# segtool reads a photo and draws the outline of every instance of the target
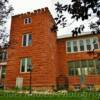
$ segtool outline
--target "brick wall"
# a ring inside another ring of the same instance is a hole
[[[59,65],[59,74],[60,74],[67,77],[66,79],[68,83],[65,83],[69,85],[69,89],[72,85],[80,84],[80,77],[78,76],[69,76],[68,73],[68,62],[71,61],[87,60],[91,59],[100,58],[96,56],[98,55],[92,55],[94,54],[90,55],[86,52],[82,52],[78,53],[80,52],[76,53],[68,53],[66,49],[66,41],[69,40],[70,40],[74,38],[64,38],[62,39],[58,39],[57,43],[58,51],[58,59],[59,63],[58,61]],[[100,75],[89,75],[85,77],[85,81],[84,84],[91,84],[100,85]],[[82,38],[90,37],[90,36],[90,35],[86,35],[87,36],[83,36],[79,37],[73,39],[77,39],[80,38],[84,37]],[[100,39],[100,35],[96,35],[99,39]],[[100,52],[100,50],[99,50],[96,52]],[[95,35],[91,35],[92,37],[93,36]]]

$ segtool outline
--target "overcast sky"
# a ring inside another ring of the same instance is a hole
[[[32,12],[34,10],[41,8],[48,7],[50,10],[53,16],[55,17],[56,13],[55,14],[54,6],[55,2],[59,1],[63,3],[65,3],[67,1],[69,3],[70,0],[14,0],[10,0],[10,5],[11,3],[14,8],[14,13],[13,11],[14,15],[16,15],[22,13],[28,12],[28,11]],[[69,34],[70,34],[72,29],[76,26],[79,26],[80,22],[81,24],[82,22],[80,19],[78,23],[76,21],[72,20],[69,19],[67,23],[67,27],[64,29],[60,28],[59,30],[60,30],[58,33],[58,35]],[[88,24],[87,23],[91,22],[91,18],[90,20],[86,20],[84,23],[86,26],[87,24],[87,26],[86,30],[84,31],[88,31],[87,27],[88,28]],[[9,31],[10,27],[10,18],[9,21],[7,25]],[[67,18],[71,16],[67,15]],[[92,20],[94,20],[93,17]],[[73,21],[73,25],[72,23]]]

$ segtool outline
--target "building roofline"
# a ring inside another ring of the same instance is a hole
[[[31,12],[22,13],[15,15],[11,16],[14,17],[19,17],[17,16],[21,17],[24,16],[22,17],[26,16],[25,17],[30,15],[34,15],[39,14],[45,12],[49,12],[50,14],[49,8],[47,7],[45,7],[40,9],[34,10]]]
[[[63,35],[57,36],[58,41],[60,39],[69,38],[73,38],[72,35],[73,34],[67,34]],[[94,35],[90,33],[92,32],[82,32],[82,33],[78,35],[80,37],[90,35]]]

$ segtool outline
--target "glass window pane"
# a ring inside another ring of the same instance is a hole
[[[84,41],[82,40],[79,41],[80,47],[80,51],[84,51]]]
[[[88,70],[89,74],[95,74],[95,66],[93,60],[89,60],[88,63]]]
[[[68,62],[68,66],[69,72],[68,70],[69,74],[70,75],[72,76],[75,75],[75,71],[74,62]]]
[[[87,62],[88,61],[85,60],[81,61],[82,74],[83,75],[88,75],[88,69]]]
[[[32,69],[32,65],[31,58],[27,58],[27,72],[31,71],[30,70],[31,67]]]
[[[73,41],[73,51],[78,51],[77,41]]]
[[[6,72],[6,66],[4,65],[3,64],[2,69],[1,78],[5,78]]]
[[[29,34],[28,45],[32,45],[32,34]]]
[[[25,62],[26,62],[25,58],[22,58],[21,61],[21,72],[25,72]]]
[[[95,60],[96,66],[96,74],[100,74],[100,60],[96,59],[98,60]]]
[[[99,48],[98,43],[98,39],[97,38],[93,38],[93,45],[94,49],[98,49]]]
[[[74,65],[75,63],[75,75],[80,75],[81,74],[80,65],[80,61],[75,61]]]
[[[93,60],[88,60],[88,65],[89,67],[93,67],[94,65]]]
[[[91,50],[91,43],[90,39],[86,39],[86,44],[87,50]]]
[[[70,52],[71,52],[71,41],[68,41],[67,44],[67,51]]]
[[[81,62],[81,66],[82,68],[87,67],[87,62],[88,61],[84,60],[82,61]]]
[[[29,17],[29,23],[33,22],[32,21],[31,17],[30,19]]]
[[[23,39],[23,46],[27,46],[27,34],[24,34],[23,37],[22,41]]]

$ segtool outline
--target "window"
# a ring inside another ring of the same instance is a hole
[[[94,49],[98,49],[99,47],[98,43],[98,39],[97,38],[93,38],[93,47]]]
[[[80,39],[67,41],[67,51],[69,52],[73,52],[86,51],[90,50],[97,49],[99,48],[99,44],[98,39],[97,37],[92,37],[90,38]]]
[[[79,76],[84,75],[88,75],[91,74],[89,75],[93,74],[93,75],[97,73],[98,74],[100,74],[100,62],[97,62],[97,59],[95,63],[95,60],[83,60],[81,61],[72,61],[68,62],[68,69],[69,75],[73,76],[74,75]],[[95,66],[96,66],[96,67],[95,68]],[[96,73],[96,71],[97,71],[97,72]]]
[[[94,61],[92,60],[88,60],[88,70],[89,74],[95,74],[95,68]]]
[[[84,41],[83,40],[79,40],[80,47],[80,51],[84,51]]]
[[[81,61],[76,61],[74,62],[75,68],[75,75],[81,75],[80,62]]]
[[[71,76],[75,75],[75,69],[74,62],[70,62],[68,63],[69,75]]]
[[[68,41],[67,44],[67,48],[68,52],[71,52],[71,41]]]
[[[32,44],[32,34],[23,34],[22,41],[22,45],[25,46],[31,46]]]
[[[4,51],[1,51],[0,54],[0,61],[6,61],[7,57],[7,53],[4,49]]]
[[[82,71],[81,69],[82,73],[81,71],[82,75],[88,75],[88,70],[87,61],[85,60],[83,61],[81,61],[81,65]]]
[[[98,60],[95,60],[96,64],[96,74],[100,74],[100,60],[96,59]]]
[[[20,71],[23,72],[29,72],[30,71],[30,67],[29,69],[30,65],[32,68],[32,65],[31,58],[22,58],[20,62]]]
[[[4,79],[6,74],[6,66],[4,65],[3,64],[2,69],[1,78]]]
[[[87,50],[91,50],[92,48],[91,47],[91,43],[90,39],[86,39],[86,46]]]
[[[28,24],[32,23],[32,19],[30,18],[25,18],[24,20],[24,24]]]
[[[78,51],[77,42],[78,41],[73,41],[73,49],[74,53],[76,51]]]

